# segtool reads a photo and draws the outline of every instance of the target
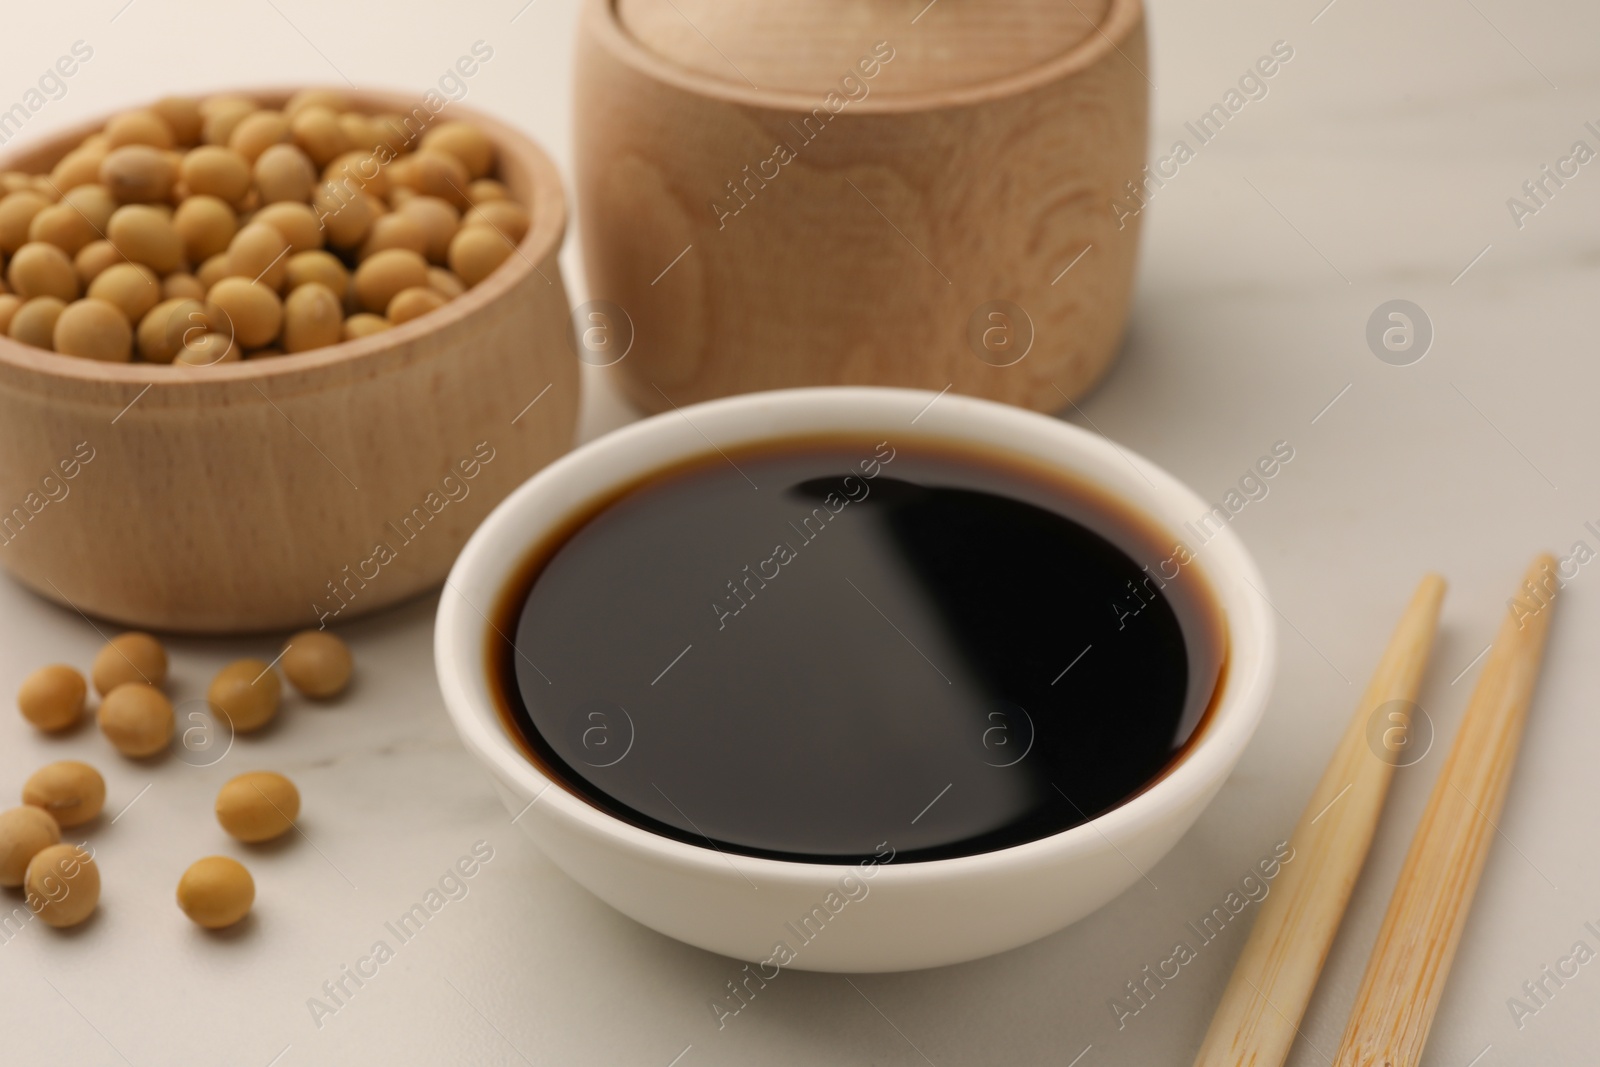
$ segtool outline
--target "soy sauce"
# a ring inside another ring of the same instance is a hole
[[[1224,676],[1226,655],[1218,609],[1197,561],[1150,521],[1082,484],[1016,457],[930,439],[805,438],[697,457],[596,500],[532,553],[498,609],[487,652],[509,727],[545,773],[599,809],[658,834],[725,853],[817,862],[851,862],[892,848],[897,863],[973,855],[1050,836],[1122,804],[1160,778],[1195,738]]]

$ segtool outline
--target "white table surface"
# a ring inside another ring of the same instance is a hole
[[[202,853],[244,854],[209,818],[215,787],[240,767],[140,766],[118,759],[92,729],[57,741],[0,718],[0,786],[10,790],[45,760],[84,755],[106,770],[109,815],[91,830],[106,885],[99,917],[65,936],[33,924],[0,945],[0,1059],[9,1064],[681,1064],[1187,1064],[1244,936],[1236,923],[1119,1032],[1108,1003],[1290,829],[1413,582],[1430,567],[1451,578],[1441,641],[1422,700],[1441,736],[1434,753],[1397,777],[1388,812],[1291,1062],[1311,1066],[1330,1057],[1409,838],[1512,586],[1535,549],[1568,550],[1600,516],[1599,440],[1600,162],[1589,165],[1519,231],[1505,200],[1600,124],[1600,8],[1574,0],[1521,7],[1502,0],[1335,0],[1193,5],[1157,0],[1152,16],[1155,146],[1167,145],[1279,39],[1295,57],[1150,206],[1132,329],[1119,367],[1074,417],[1166,466],[1214,501],[1277,439],[1292,442],[1296,458],[1234,522],[1263,567],[1283,623],[1281,673],[1267,718],[1233,778],[1184,841],[1119,900],[1068,930],[997,958],[930,972],[845,978],[787,972],[720,1033],[707,1006],[739,966],[638,927],[578,889],[521,837],[446,720],[431,671],[431,597],[347,627],[361,669],[357,688],[336,708],[289,705],[281,725],[251,745],[250,764],[286,770],[304,792],[304,837],[249,856],[260,890],[254,918],[230,936],[201,933],[172,904],[176,874]],[[339,80],[421,90],[478,38],[496,49],[467,98],[527,128],[570,174],[569,86],[576,0],[415,3],[98,1],[7,6],[0,23],[0,99],[8,103],[77,39],[95,54],[23,132],[25,138],[137,97],[232,84]],[[1600,964],[1588,965],[1519,1030],[1506,999],[1600,923],[1600,850],[1596,850],[1600,564],[1580,570],[1559,617],[1517,774],[1424,1064],[1592,1064],[1600,1054]],[[306,1005],[480,839],[495,851],[469,888],[319,1027]],[[0,579],[0,692],[46,661],[88,662],[100,639],[88,623]],[[1408,368],[1380,363],[1363,340],[1368,314],[1392,297],[1418,302],[1437,329],[1431,353]],[[273,651],[257,641],[172,641],[178,699],[194,699],[226,658]],[[591,371],[581,433],[588,438],[634,417]],[[576,240],[563,262],[575,301],[584,291]]]

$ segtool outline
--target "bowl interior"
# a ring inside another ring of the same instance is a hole
[[[568,455],[517,489],[478,529],[459,558],[440,603],[435,653],[447,705],[467,743],[517,794],[540,801],[617,844],[693,865],[721,863],[717,851],[664,838],[602,812],[542,773],[509,734],[490,680],[488,642],[505,639],[489,620],[534,546],[611,489],[678,461],[712,451],[804,434],[870,433],[891,441],[918,439],[964,442],[1046,463],[1124,502],[1180,542],[1186,524],[1209,511],[1207,504],[1161,469],[1102,438],[1057,420],[996,403],[955,395],[870,387],[834,387],[749,394],[668,412],[615,432]],[[1026,866],[1049,854],[1100,843],[1100,833],[1135,831],[1181,807],[1202,804],[1229,770],[1259,721],[1274,659],[1273,629],[1259,574],[1232,530],[1224,527],[1193,552],[1221,615],[1229,659],[1207,720],[1167,774],[1125,803],[1077,827],[1034,841],[971,856],[900,864],[882,872],[896,879],[937,877],[940,871],[976,864]],[[832,869],[824,865],[741,856],[740,868],[754,866],[769,878],[805,880]]]
[[[483,130],[497,147],[496,175],[529,212],[533,223],[513,254],[489,276],[442,307],[378,334],[293,354],[200,367],[142,363],[105,363],[33,348],[0,335],[0,371],[13,370],[35,380],[67,385],[74,383],[115,383],[134,392],[145,387],[194,395],[197,390],[250,393],[253,382],[325,368],[406,347],[409,341],[488,306],[543,264],[560,246],[567,223],[567,207],[559,173],[545,152],[522,132],[483,112],[451,101],[432,112],[416,96],[380,90],[352,89],[341,86],[300,86],[218,91],[252,98],[266,107],[281,107],[294,93],[305,88],[330,88],[345,95],[352,109],[369,114],[416,115],[412,125],[419,129],[450,120],[468,121]],[[0,155],[0,169],[44,174],[86,137],[103,126],[109,114],[49,136],[22,149]],[[213,403],[218,397],[193,397],[196,402]]]

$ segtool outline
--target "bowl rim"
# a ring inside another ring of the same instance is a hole
[[[886,115],[982,104],[1020,95],[1089,69],[1117,50],[1143,22],[1143,0],[1109,0],[1105,12],[1090,33],[1058,55],[1020,71],[964,86],[926,90],[902,95],[874,94],[851,104],[846,113],[857,115]],[[763,89],[697,72],[672,61],[633,36],[621,23],[614,0],[587,0],[580,22],[621,63],[644,71],[659,81],[690,93],[729,103],[781,111],[810,112],[828,94],[793,90]]]
[[[543,148],[519,129],[480,110],[448,100],[438,112],[430,112],[429,125],[454,119],[469,121],[488,132],[498,151],[516,157],[530,178],[532,226],[504,263],[478,284],[434,311],[380,333],[292,354],[195,368],[139,361],[109,363],[38,349],[0,334],[0,375],[23,374],[39,379],[114,389],[127,394],[138,388],[154,392],[239,389],[309,372],[338,368],[397,350],[409,350],[413,341],[446,328],[487,307],[518,286],[548,258],[559,252],[568,226],[568,204],[558,169]],[[364,113],[428,111],[418,95],[386,89],[314,84],[227,88],[183,94],[197,100],[220,95],[243,95],[267,106],[282,105],[297,91],[328,90],[347,96],[354,109]],[[0,170],[20,169],[35,174],[41,162],[48,168],[86,136],[100,130],[112,115],[154,103],[147,100],[51,132],[0,155]]]
[[[747,421],[749,427],[721,439],[725,446],[801,434],[804,429],[765,430],[751,416],[773,406],[801,410],[821,404],[834,411],[854,404],[862,421],[883,429],[899,418],[942,404],[942,418],[959,417],[961,428],[925,429],[914,436],[983,442],[986,428],[1004,421],[1032,435],[1040,450],[1023,454],[1063,464],[1073,474],[1103,489],[1176,536],[1148,501],[1103,484],[1083,466],[1128,464],[1166,504],[1159,510],[1199,515],[1210,506],[1163,468],[1100,435],[1047,415],[971,396],[872,386],[830,386],[758,392],[713,400],[661,413],[611,432],[564,455],[510,493],[474,532],[459,555],[441,592],[434,642],[437,675],[447,710],[466,746],[521,797],[548,804],[546,818],[555,817],[616,849],[710,878],[726,877],[730,863],[738,873],[773,884],[812,887],[833,882],[859,865],[803,862],[737,854],[667,838],[610,815],[541,772],[510,737],[489,690],[483,647],[491,619],[465,589],[497,597],[538,538],[561,523],[574,509],[545,507],[546,491],[568,481],[583,485],[590,499],[668,463],[651,447],[653,438],[676,436],[680,419],[707,442],[730,422]],[[1275,672],[1278,639],[1264,580],[1235,530],[1228,524],[1204,543],[1206,573],[1221,612],[1230,655],[1222,691],[1200,736],[1164,775],[1124,803],[1079,825],[1039,839],[974,855],[880,865],[874,873],[902,886],[936,884],[968,876],[1021,874],[1051,866],[1135,840],[1186,810],[1202,808],[1242,755],[1264,713]],[[609,464],[611,472],[595,477],[596,469]]]

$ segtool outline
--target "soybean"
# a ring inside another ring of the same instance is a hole
[[[173,130],[153,109],[142,109],[122,113],[112,118],[105,126],[104,133],[112,147],[138,144],[163,149],[171,149],[176,141]]]
[[[228,247],[228,275],[263,283],[273,291],[281,288],[287,270],[284,260],[288,253],[288,243],[277,228],[262,222],[252,222],[239,230]]]
[[[513,244],[520,243],[530,227],[531,221],[527,212],[519,205],[510,201],[502,200],[489,202],[472,208],[462,217],[462,227],[485,225],[498,232]]]
[[[162,282],[162,294],[165,299],[188,299],[203,300],[208,290],[194,274],[178,272],[167,276]]]
[[[73,263],[82,284],[86,286],[91,284],[98,276],[113,265],[130,262],[110,241],[101,239],[92,242],[80,250],[74,258]]]
[[[161,275],[176,271],[183,260],[183,240],[169,215],[152,205],[130,204],[119,208],[108,222],[107,237],[128,259],[148,266]]]
[[[300,810],[300,797],[297,789],[289,779],[274,772],[259,771],[242,774],[228,781],[220,790],[215,801],[215,811],[218,822],[227,833],[242,842],[259,843],[281,836],[292,828]]]
[[[470,179],[482,179],[494,164],[494,146],[488,137],[476,127],[461,121],[447,121],[431,128],[422,136],[420,146],[423,151],[436,150],[452,156],[462,164]]]
[[[151,634],[130,630],[110,639],[97,653],[91,665],[91,678],[97,692],[103,696],[119,686],[129,682],[141,682],[158,688],[164,685],[168,675],[168,661],[164,646]]]
[[[189,336],[173,359],[175,365],[198,367],[206,367],[221,363],[238,361],[243,357],[240,348],[231,334],[207,331],[196,336]]]
[[[237,732],[247,733],[260,729],[269,723],[277,714],[282,684],[271,665],[256,659],[243,659],[227,665],[215,676],[208,689],[207,699],[213,711],[228,720]]]
[[[99,181],[100,169],[107,155],[107,149],[85,145],[70,152],[57,163],[50,173],[51,184],[57,189],[65,191],[80,185]]]
[[[44,849],[60,842],[60,828],[53,818],[40,808],[24,805],[0,812],[0,887],[13,888],[23,885],[28,863]]]
[[[10,193],[0,200],[0,254],[12,254],[28,242],[30,225],[34,217],[50,205],[50,201],[36,192],[24,190]]]
[[[192,921],[208,929],[221,929],[235,924],[247,915],[253,903],[255,892],[253,879],[246,868],[236,860],[221,856],[210,856],[197,861],[185,871],[178,884],[176,896],[180,908]]]
[[[308,157],[293,144],[277,144],[268,148],[255,160],[254,169],[255,184],[264,203],[287,201],[305,202],[309,200],[316,180],[316,173]]]
[[[339,190],[330,184],[325,184],[316,191],[313,203],[319,218],[326,227],[329,243],[338,248],[351,248],[361,243],[378,214],[365,194],[358,191]]]
[[[91,915],[97,905],[101,889],[100,875],[92,856],[80,846],[69,844],[53,844],[37,852],[28,863],[25,877],[26,899],[30,908],[40,920],[52,927],[63,928],[78,925]]]
[[[202,290],[200,298],[218,281],[230,275],[231,261],[227,251],[208,258],[197,267],[194,275]]]
[[[231,327],[232,334],[241,346],[248,349],[266,345],[278,336],[284,317],[284,307],[275,291],[262,283],[241,277],[230,277],[218,282],[208,294],[209,302],[222,311]]]
[[[81,673],[68,665],[52,664],[38,669],[25,678],[18,692],[18,706],[23,717],[42,732],[57,732],[68,729],[78,722],[83,712],[87,691],[87,685]]]
[[[234,131],[245,117],[259,108],[253,101],[242,97],[230,96],[211,97],[200,105],[203,117],[202,138],[209,145],[227,145]]]
[[[349,286],[350,273],[338,258],[331,253],[319,249],[296,253],[288,257],[286,264],[285,287],[291,291],[303,285],[315,282],[326,287],[342,300]]]
[[[226,249],[237,231],[238,223],[236,214],[225,199],[209,194],[196,194],[185,199],[174,211],[173,224],[183,241],[185,254],[190,262],[198,263]]]
[[[314,211],[306,203],[285,201],[270,204],[257,211],[252,217],[252,224],[266,224],[277,230],[287,244],[291,254],[322,248],[323,232]]]
[[[398,213],[402,217],[411,219],[421,228],[426,238],[422,252],[431,263],[441,264],[446,261],[450,242],[461,224],[461,215],[454,205],[441,198],[423,195],[416,195],[407,200]]]
[[[209,330],[209,317],[204,306],[199,300],[182,297],[163,301],[155,307],[141,320],[136,332],[136,343],[141,357],[150,363],[172,363],[185,346],[186,339],[193,339]]]
[[[381,197],[387,197],[390,191],[386,172],[370,150],[358,149],[342,153],[327,164],[322,173],[323,182],[341,192],[366,192]]]
[[[191,195],[212,195],[230,204],[238,204],[249,190],[251,181],[250,163],[231,149],[208,144],[194,149],[186,154],[180,166],[180,176]]]
[[[480,179],[471,183],[468,189],[468,199],[475,207],[491,201],[510,200],[510,194],[505,185],[498,181],[491,179]]]
[[[341,338],[343,311],[341,298],[321,282],[306,282],[293,289],[283,304],[283,350],[288,353],[304,351],[337,343]]]
[[[117,687],[104,697],[97,712],[97,721],[102,732],[121,754],[134,758],[143,758],[163,751],[171,740],[175,718],[172,704],[160,690],[141,682],[129,682]]]
[[[430,267],[427,272],[428,286],[448,299],[452,299],[463,294],[467,290],[462,280],[450,271],[439,267]]]
[[[287,142],[290,138],[289,121],[278,111],[258,110],[249,113],[242,118],[231,132],[228,143],[230,147],[248,161],[253,163],[269,148],[276,144]]]
[[[407,215],[399,212],[384,215],[375,219],[362,246],[360,256],[363,261],[381,251],[392,249],[405,249],[423,255],[429,244],[429,234],[418,221]]]
[[[392,298],[386,310],[386,316],[390,322],[398,325],[419,317],[447,304],[447,298],[436,290],[428,287],[411,287],[401,291]]]
[[[53,245],[71,257],[100,236],[100,232],[86,215],[69,203],[63,202],[50,205],[35,215],[29,226],[28,235],[29,242],[43,242]],[[82,190],[94,187],[81,185]]]
[[[349,105],[346,97],[336,90],[316,89],[306,89],[295,92],[284,106],[284,113],[292,119],[308,108],[317,107],[325,108],[336,113],[345,111]]]
[[[128,319],[116,306],[99,299],[82,299],[67,305],[57,319],[52,333],[53,349],[63,354],[107,362],[128,362],[132,357],[133,331]]]
[[[79,279],[72,262],[60,248],[43,242],[30,242],[22,246],[12,258],[7,271],[7,281],[12,291],[25,300],[40,296],[51,296],[65,302],[77,299],[80,289]]]
[[[121,262],[112,265],[100,272],[88,286],[87,294],[90,299],[103,301],[117,308],[129,323],[137,323],[161,300],[162,292],[160,279],[148,268],[140,264]]]
[[[47,350],[52,348],[54,343],[54,327],[60,315],[67,305],[65,301],[53,296],[42,296],[27,300],[12,314],[8,329],[8,336],[22,343]]]
[[[391,166],[400,166],[401,162],[405,164],[392,179],[420,194],[440,197],[462,208],[469,206],[466,189],[471,179],[464,165],[456,156],[440,151],[426,149]]]
[[[165,122],[171,131],[176,142],[180,144],[193,144],[200,136],[202,117],[197,103],[189,98],[170,96],[158,101],[150,109]]]
[[[391,329],[394,325],[381,315],[362,312],[352,315],[343,322],[343,340],[353,340],[362,338]]]
[[[457,233],[451,242],[448,260],[451,269],[469,288],[482,281],[510,256],[513,249],[512,244],[497,231],[487,226],[465,226]]]
[[[353,669],[353,659],[346,643],[333,634],[323,630],[307,630],[294,634],[287,640],[279,662],[290,683],[300,692],[315,699],[328,699],[341,693],[349,683]]]
[[[99,182],[121,203],[153,203],[167,200],[178,175],[168,155],[160,149],[145,144],[130,144],[112,150],[105,157],[98,171]]]
[[[419,253],[404,249],[389,249],[377,252],[361,263],[353,277],[354,288],[362,307],[371,312],[383,312],[395,295],[404,289],[427,286],[427,263]]]
[[[319,167],[325,166],[336,158],[352,149],[355,144],[341,125],[335,112],[326,106],[311,104],[295,114],[290,123],[293,142]]]
[[[43,809],[63,828],[75,827],[94,819],[103,808],[106,792],[104,780],[96,769],[86,763],[75,761],[58,761],[42,767],[25,781],[21,795],[22,803]]]
[[[103,185],[97,183],[78,186],[62,194],[61,202],[77,209],[98,234],[109,224],[109,219],[119,205],[110,191]]]

